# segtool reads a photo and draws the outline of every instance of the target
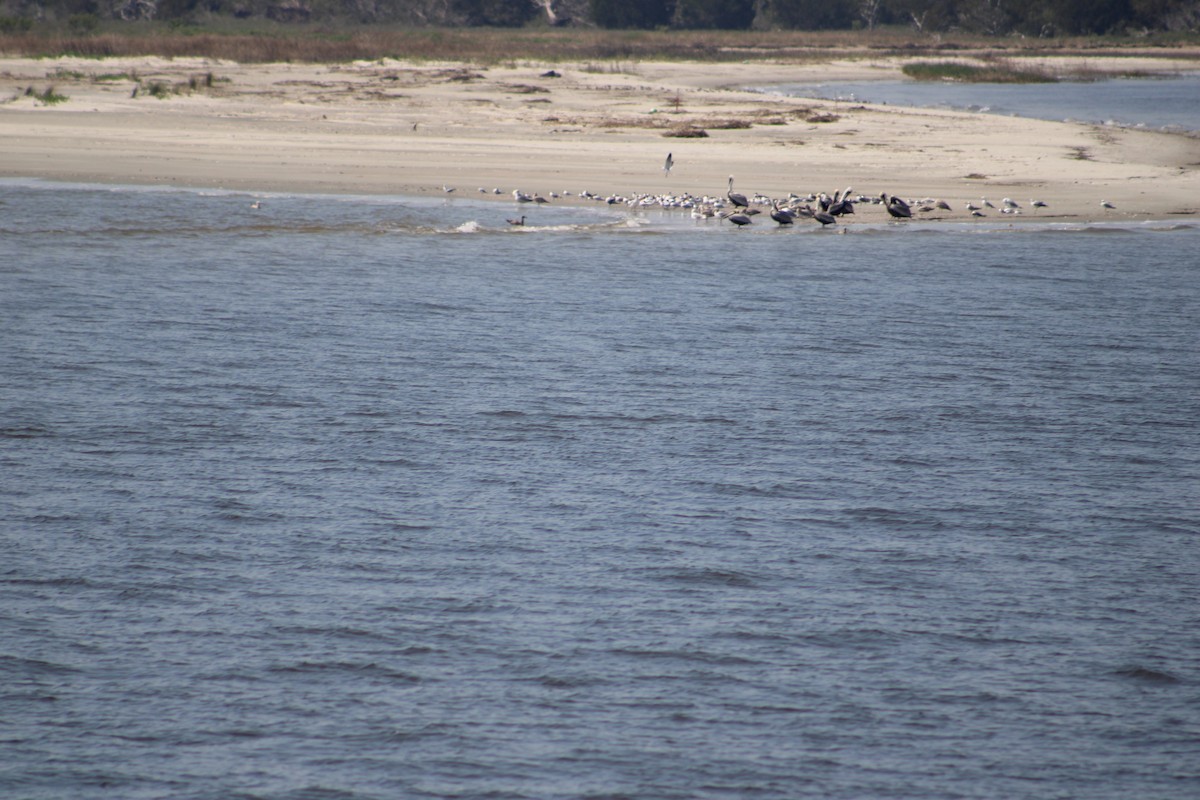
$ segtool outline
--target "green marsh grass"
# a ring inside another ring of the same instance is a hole
[[[916,62],[903,65],[902,72],[908,77],[922,81],[951,81],[969,83],[1050,83],[1059,81],[1057,77],[1044,71],[1017,67],[1003,61],[997,60],[980,65],[973,65],[956,61]]]
[[[392,59],[413,62],[449,61],[483,66],[573,63],[592,73],[632,73],[640,61],[703,62],[730,70],[730,82],[736,82],[736,65],[744,62],[825,63],[833,59],[865,59],[900,56],[907,59],[1014,58],[1035,56],[1134,57],[1148,53],[1194,63],[1200,59],[1200,33],[1172,35],[1038,38],[988,37],[959,31],[928,36],[903,25],[853,31],[611,30],[596,28],[420,28],[378,24],[368,25],[329,20],[291,24],[214,15],[201,23],[100,21],[94,30],[82,31],[64,24],[32,23],[0,16],[0,52],[8,56],[105,58],[146,56],[211,58],[243,63],[343,63]],[[1013,79],[1000,67],[988,77],[961,75],[960,80]]]
[[[41,92],[36,92],[31,86],[26,90],[25,94],[47,105],[55,105],[66,101],[70,98],[65,95],[57,93],[54,86],[50,86]]]
[[[944,34],[934,38],[901,26],[864,31],[750,31],[682,30],[626,31],[591,28],[427,28],[323,22],[289,24],[215,17],[201,25],[181,25],[164,22],[122,23],[105,19],[95,30],[83,33],[50,24],[0,25],[0,52],[11,55],[56,57],[66,55],[95,58],[121,56],[208,57],[244,63],[298,62],[331,63],[390,58],[413,61],[456,61],[491,66],[525,61],[590,63],[595,71],[625,72],[633,61],[695,61],[733,65],[746,61],[783,60],[789,63],[823,62],[833,58],[871,58],[879,56],[930,57],[968,54],[1121,56],[1143,51],[1153,42],[1125,37],[1063,38],[1050,40],[984,37],[964,33]],[[1171,40],[1155,47],[1165,56],[1196,60],[1200,34],[1183,41]]]

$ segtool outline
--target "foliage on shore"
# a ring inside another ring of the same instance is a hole
[[[1059,79],[1054,75],[1044,71],[1013,67],[1005,62],[991,62],[980,65],[963,63],[958,61],[946,61],[930,62],[923,61],[906,64],[901,68],[905,75],[916,80],[927,81],[948,81],[978,83],[1040,83],[1055,82]]]
[[[1020,35],[1041,38],[1074,35],[1200,31],[1200,4],[1195,0],[889,0],[851,0],[844,2],[805,0],[0,0],[0,26],[68,25],[81,33],[109,22],[134,23],[154,21],[185,25],[267,20],[283,24],[312,23],[326,25],[362,24],[452,28],[491,26],[518,30],[526,26],[655,30],[868,30],[901,25],[929,35],[961,31],[990,36]]]
[[[43,57],[73,56],[95,58],[127,56],[202,57],[248,63],[308,62],[344,62],[390,58],[419,61],[450,61],[496,64],[526,60],[544,62],[699,61],[717,63],[749,61],[824,61],[834,58],[897,56],[947,58],[984,53],[1009,56],[1064,55],[1108,56],[1143,55],[1148,48],[1165,57],[1200,60],[1200,35],[1194,41],[1175,37],[1154,42],[1141,37],[1077,37],[1054,39],[993,38],[962,33],[935,37],[921,35],[905,27],[865,31],[622,31],[593,28],[417,28],[370,25],[338,26],[247,23],[234,25],[182,26],[153,22],[108,26],[82,33],[51,27],[0,33],[0,55]]]

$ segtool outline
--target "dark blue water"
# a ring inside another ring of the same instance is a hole
[[[543,207],[525,230],[505,226],[510,207],[460,201],[274,196],[253,213],[247,196],[5,184],[0,222],[0,796],[16,798],[1091,798],[1195,798],[1200,792],[1200,227],[1190,223],[1098,226],[862,225],[849,234],[696,223],[686,216]]]
[[[795,96],[922,107],[957,109],[1058,121],[1064,120],[1181,132],[1200,133],[1200,75],[1190,73],[1179,76],[1151,79],[1114,79],[1098,81],[1031,84],[1000,84],[910,81],[831,82],[816,84],[792,84],[769,87],[769,91]]]

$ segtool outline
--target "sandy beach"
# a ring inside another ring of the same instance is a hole
[[[855,193],[945,200],[954,208],[940,219],[971,219],[965,203],[1010,196],[1027,206],[1033,197],[1047,203],[1039,218],[1090,219],[1165,219],[1200,214],[1200,139],[1176,134],[949,111],[772,96],[741,88],[787,82],[897,78],[902,60],[860,59],[814,65],[676,63],[462,65],[378,61],[331,65],[285,64],[245,65],[212,59],[0,59],[0,176],[61,181],[169,185],[265,192],[439,194],[445,191],[512,202],[512,190],[578,203],[578,193],[723,195],[730,174],[741,192],[775,197],[852,188]],[[1200,68],[1196,60],[1120,58],[1119,68],[1169,72]],[[50,88],[68,99],[48,104],[36,96]],[[676,164],[668,176],[662,166],[668,151]],[[1103,70],[1106,65],[1093,58],[1088,67]]]

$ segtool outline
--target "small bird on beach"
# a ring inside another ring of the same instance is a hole
[[[1110,202],[1106,200],[1101,200],[1100,203],[1101,207],[1108,209],[1114,209],[1115,205]]]
[[[673,160],[672,153],[668,153],[665,160],[664,167],[664,175],[668,177],[673,166]]]

